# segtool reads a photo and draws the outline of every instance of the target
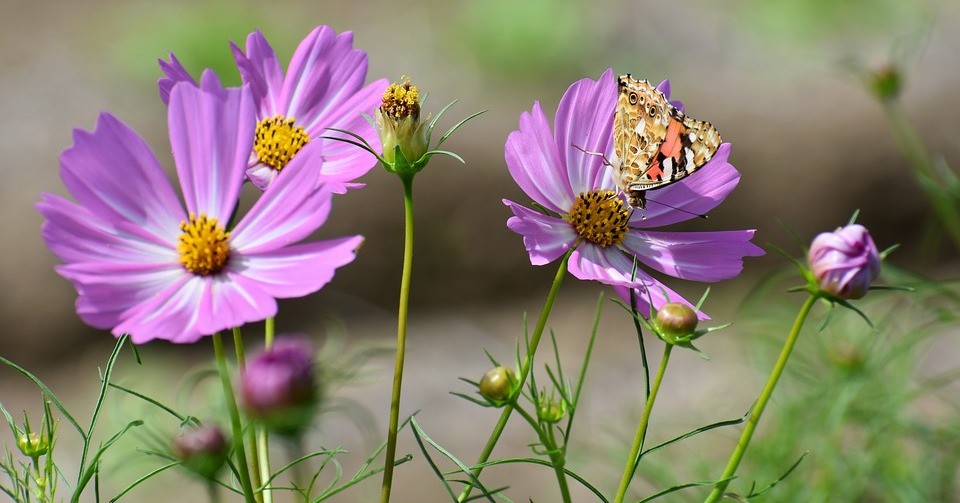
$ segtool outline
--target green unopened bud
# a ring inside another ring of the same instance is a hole
[[[502,366],[498,366],[486,372],[481,379],[479,386],[480,393],[487,398],[495,402],[502,402],[510,398],[513,390],[513,385],[515,378],[513,371],[508,368]]]
[[[17,446],[22,453],[28,457],[35,459],[44,455],[48,452],[50,447],[49,440],[45,438],[38,432],[20,434],[17,439]]]
[[[899,97],[902,86],[902,75],[894,65],[887,65],[869,73],[868,77],[870,87],[874,94],[882,101],[891,101]]]
[[[391,84],[384,93],[381,107],[374,112],[383,151],[382,156],[390,165],[386,168],[393,171],[419,170],[422,166],[413,166],[428,150],[425,123],[420,121],[420,89],[410,84],[409,80],[405,78],[404,82]],[[396,154],[398,146],[406,163],[399,163]]]
[[[658,311],[656,315],[656,321],[659,333],[668,343],[676,343],[678,339],[692,334],[696,329],[698,322],[697,314],[694,310],[685,304],[677,303],[666,303]]]
[[[546,399],[542,402],[540,404],[537,410],[539,420],[546,423],[553,424],[558,422],[566,415],[566,408],[562,402],[557,402],[552,399]]]

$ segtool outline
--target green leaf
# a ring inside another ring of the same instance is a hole
[[[81,478],[83,473],[92,435],[100,414],[113,370],[116,364],[117,359],[124,344],[129,338],[129,334],[123,334],[118,340],[107,362],[101,381],[101,386],[87,431],[84,437],[86,440],[83,446],[80,460],[81,474]],[[78,490],[82,490],[80,484],[78,479]]]
[[[457,160],[463,164],[465,164],[465,160],[459,155],[453,152],[442,150],[431,150],[424,153],[418,163],[424,163],[431,157],[438,154],[441,154],[449,156]]]
[[[747,421],[755,403],[742,417],[718,422],[701,427],[652,447],[640,453],[636,461],[637,465],[641,459],[647,455],[694,436],[714,429],[741,424]]]
[[[856,221],[859,215],[860,211],[860,209],[855,209],[849,220],[847,225],[852,225],[857,222]]]
[[[444,113],[456,103],[460,100],[454,100],[443,107],[431,121],[427,129],[426,140],[428,146],[432,137],[432,133],[438,121]],[[421,100],[421,107],[423,103]]]
[[[773,488],[787,478],[803,461],[810,452],[809,450],[804,452],[798,460],[782,475],[776,480],[771,483],[766,487],[758,492],[754,492],[752,488],[750,492],[747,496],[747,498],[754,498],[763,494]]]
[[[130,428],[141,426],[143,423],[142,419],[129,422],[126,426],[103,443],[93,457],[90,459],[89,466],[82,470],[75,489],[71,499],[71,503],[77,503],[81,494],[89,482],[99,471],[99,461],[104,452],[125,434]]]
[[[78,432],[85,441],[87,437],[84,431],[73,417],[69,413],[56,396],[46,385],[30,372],[0,355],[0,362],[14,369],[29,379],[50,399],[60,412],[67,420]]]
[[[693,482],[677,485],[661,491],[649,497],[637,501],[637,503],[645,503],[659,498],[665,495],[684,489],[695,487],[711,486],[723,481],[705,481]]]
[[[485,468],[491,466],[510,464],[523,463],[534,464],[553,468],[553,465],[548,461],[535,458],[509,458],[477,464],[472,468]],[[578,482],[591,492],[603,503],[609,503],[609,500],[605,497],[601,491],[589,483],[586,479],[575,472],[565,468],[563,468],[564,473]],[[450,474],[455,472],[446,472],[445,475]]]
[[[117,501],[127,493],[143,482],[173,467],[178,466],[183,463],[180,461],[174,461],[158,468],[150,472],[139,478],[120,492],[120,493],[109,501],[113,503]]]
[[[438,148],[458,129],[467,122],[472,119],[486,112],[488,110],[482,110],[471,115],[462,120],[449,129],[439,140],[436,146]]]
[[[423,443],[424,440],[435,449],[457,465],[461,470],[469,479],[472,486],[480,490],[491,503],[496,503],[493,499],[490,492],[473,474],[471,469],[425,434],[413,416],[410,420],[412,430],[421,449],[432,468],[441,480],[452,498],[453,502],[457,502],[457,497],[449,486],[443,474],[434,463],[427,452]]]

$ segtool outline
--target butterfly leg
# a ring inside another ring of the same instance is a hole
[[[603,160],[604,165],[608,167],[612,167],[612,163],[610,163],[603,153],[597,152],[593,152],[585,150],[585,149],[574,144],[570,145],[578,150],[579,150],[585,154],[589,155],[598,156]]]

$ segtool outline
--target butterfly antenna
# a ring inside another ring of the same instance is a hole
[[[708,214],[702,214],[693,212],[651,199],[645,200],[649,203],[655,203],[690,215],[704,219],[708,218]]]
[[[594,152],[588,151],[581,147],[574,144],[570,145],[578,150],[579,150],[585,154],[590,155],[597,156],[601,157],[605,166],[612,167],[612,165],[607,159],[603,153],[598,152]]]

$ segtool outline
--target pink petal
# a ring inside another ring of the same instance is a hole
[[[502,202],[511,209],[515,216],[510,218],[507,223],[508,228],[523,236],[523,242],[533,265],[543,265],[549,263],[558,258],[573,246],[578,237],[572,226],[567,222],[552,216],[548,216],[505,199]]]
[[[302,123],[309,124],[360,90],[366,77],[367,59],[365,52],[352,48],[353,33],[347,31],[337,36],[329,26],[319,26],[304,39],[295,51],[286,75],[280,102],[286,109],[286,117],[298,119]]]
[[[200,89],[184,83],[174,87],[168,109],[168,118],[172,150],[187,208],[191,214],[203,214],[224,220],[230,217],[236,204],[244,178],[244,173],[252,148],[255,124],[255,111],[249,90],[245,88],[223,89],[212,72],[206,71],[203,76]]]
[[[322,225],[330,210],[331,195],[329,188],[322,183],[318,175],[322,167],[322,145],[310,142],[293,159],[232,231],[231,245],[244,254],[253,254],[277,249],[297,242],[306,237]]]
[[[571,188],[576,193],[596,189],[610,170],[600,155],[587,154],[579,149],[603,154],[607,159],[611,158],[613,119],[614,111],[618,97],[617,85],[613,76],[613,71],[609,68],[597,81],[583,79],[571,85],[564,94],[557,111],[555,123],[555,143],[565,160]]]
[[[729,143],[723,143],[711,160],[697,171],[680,181],[657,190],[647,192],[647,206],[645,212],[633,211],[630,222],[631,227],[652,228],[688,220],[699,214],[705,214],[720,204],[738,184],[740,175],[734,167],[727,162],[731,148]],[[671,208],[664,205],[669,205],[684,211]]]
[[[359,236],[316,242],[286,247],[278,250],[243,256],[238,263],[230,266],[242,272],[243,276],[258,284],[260,289],[272,297],[283,298],[301,297],[319,290],[333,278],[336,269],[353,261],[357,250],[364,239]]]
[[[180,232],[179,223],[184,220],[182,207],[156,158],[143,140],[127,126],[109,114],[101,114],[93,133],[78,130],[74,131],[74,144],[60,155],[61,176],[68,190],[81,206],[86,207],[93,214],[109,222],[127,221],[164,240],[175,241]]]
[[[277,101],[283,85],[283,72],[276,54],[259,29],[248,35],[246,42],[246,54],[237,46],[231,42],[231,47],[235,61],[244,84],[249,86],[257,107],[260,112],[259,117],[263,118],[285,113],[278,105]]]
[[[172,52],[169,54],[170,62],[158,59],[159,66],[166,77],[158,79],[158,86],[161,99],[166,106],[169,102],[169,96],[174,85],[180,82],[187,82],[196,86],[197,84],[195,80],[177,59]]]
[[[692,232],[656,232],[630,231],[624,240],[623,247],[636,256],[643,263],[660,272],[683,279],[710,282],[728,279],[736,276],[743,270],[743,256],[762,256],[764,251],[749,241],[754,237],[755,230]]]
[[[505,144],[505,159],[509,170],[514,179],[529,197],[549,210],[559,213],[566,213],[572,206],[577,195],[571,187],[568,173],[552,136],[549,123],[537,101],[532,110],[521,114],[518,131],[511,132]]]
[[[135,233],[129,233],[94,214],[86,208],[54,195],[42,194],[43,201],[37,204],[38,209],[45,219],[41,229],[41,234],[49,249],[65,263],[86,262],[94,262],[165,263],[176,262],[175,240],[169,243],[158,243],[156,237],[145,234],[142,228],[134,227]]]

